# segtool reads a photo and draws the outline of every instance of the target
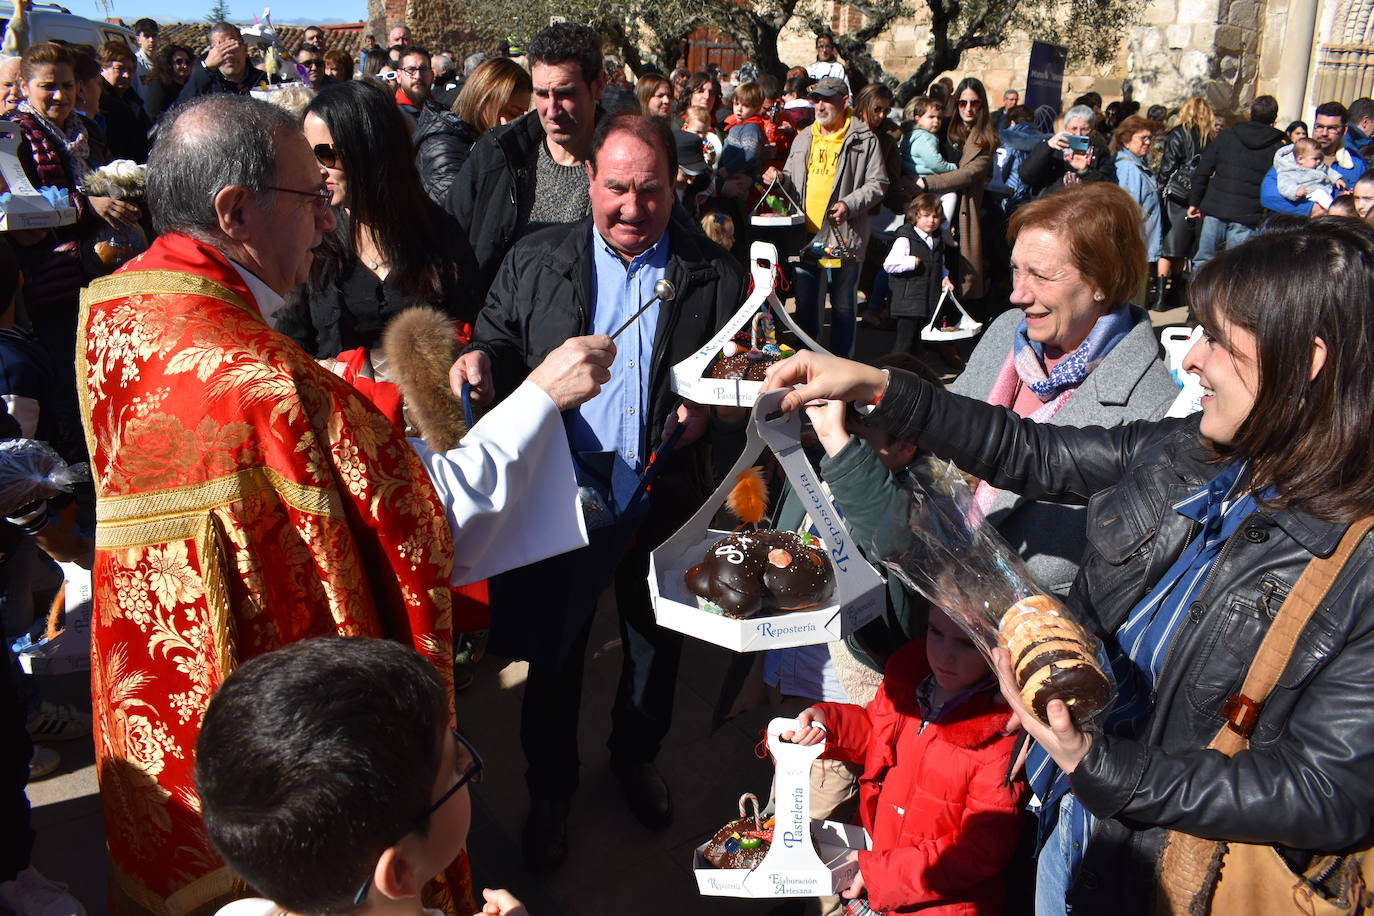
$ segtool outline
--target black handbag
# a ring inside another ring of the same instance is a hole
[[[1169,178],[1164,189],[1164,195],[1169,201],[1187,207],[1192,189],[1193,179],[1193,174],[1200,161],[1201,154],[1197,153],[1186,162],[1178,167]]]

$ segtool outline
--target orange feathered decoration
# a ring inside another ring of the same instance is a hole
[[[737,476],[737,482],[727,498],[727,508],[744,523],[757,527],[763,519],[767,509],[768,497],[768,488],[763,476],[763,467],[755,466],[741,471]]]

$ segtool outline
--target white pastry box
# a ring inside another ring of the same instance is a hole
[[[853,853],[871,849],[870,837],[862,827],[835,822],[810,819],[810,767],[824,750],[824,742],[809,746],[786,743],[777,736],[797,727],[794,719],[777,718],[770,722],[767,732],[768,747],[775,760],[774,801],[769,807],[775,820],[773,841],[763,861],[754,869],[722,869],[711,866],[704,857],[707,842],[694,849],[694,872],[701,895],[741,897],[811,897],[837,894],[851,884],[858,869]]]
[[[0,195],[9,194],[0,205],[0,231],[47,228],[69,225],[76,221],[77,211],[69,205],[68,189],[49,190],[46,195],[30,183],[17,157],[17,151],[21,137],[18,125],[0,120]]]
[[[882,614],[887,594],[882,576],[863,558],[800,445],[801,412],[783,413],[778,407],[785,390],[764,393],[755,403],[743,452],[723,482],[700,510],[677,532],[651,553],[649,584],[659,625],[737,651],[754,651],[826,643],[843,637]],[[778,460],[816,528],[836,578],[831,604],[816,609],[738,619],[704,611],[683,581],[686,570],[702,562],[711,545],[732,532],[709,527],[713,516],[725,503],[739,473],[754,464],[765,445]]]
[[[757,381],[703,378],[712,361],[736,333],[748,327],[759,309],[767,304],[780,327],[789,330],[804,349],[826,352],[819,344],[800,329],[782,306],[775,292],[778,260],[777,247],[766,242],[753,242],[750,248],[750,262],[752,289],[745,302],[708,343],[673,367],[670,382],[673,391],[696,403],[738,407],[752,406],[762,389],[762,382]]]

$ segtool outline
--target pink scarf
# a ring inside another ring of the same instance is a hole
[[[1015,364],[1015,352],[1013,348],[1008,354],[985,400],[989,404],[1011,409],[1015,401],[1018,388],[1022,381]],[[1040,423],[1046,422],[1060,410],[1076,389],[1077,385],[1065,388],[1030,414],[1028,419]],[[979,481],[974,497],[979,509],[986,515],[1000,491],[984,481]]]

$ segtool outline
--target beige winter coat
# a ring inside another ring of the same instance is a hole
[[[885,195],[888,185],[888,176],[877,136],[855,116],[850,114],[850,125],[841,149],[841,156],[829,203],[844,202],[849,212],[849,223],[857,250],[858,260],[861,264],[870,233],[870,211]],[[783,169],[785,177],[795,190],[798,203],[804,205],[806,192],[807,160],[811,145],[814,123],[799,134],[791,147]],[[818,237],[824,242],[829,234],[824,226]]]
[[[953,191],[959,193],[959,204],[955,224],[952,228],[958,243],[960,262],[958,273],[961,297],[969,299],[981,298],[984,293],[983,247],[979,215],[985,186],[990,177],[993,164],[992,150],[984,149],[971,139],[964,146],[957,168],[949,172],[924,176],[925,189],[938,195]]]

